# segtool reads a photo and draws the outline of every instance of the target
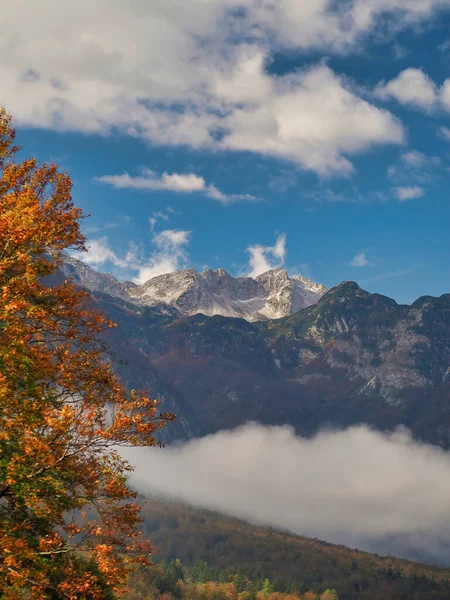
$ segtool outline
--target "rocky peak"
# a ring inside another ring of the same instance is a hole
[[[277,267],[279,268],[269,270],[259,275],[255,278],[256,280],[279,279],[289,279],[289,277],[286,270],[281,267]]]
[[[255,278],[245,277],[234,278],[224,269],[207,269],[200,273],[192,268],[157,276],[140,285],[129,282],[121,283],[110,274],[98,272],[75,258],[67,257],[64,266],[64,272],[82,286],[94,292],[101,292],[133,303],[139,306],[151,306],[165,304],[175,308],[183,315],[191,315],[202,313],[208,316],[218,315],[243,318],[249,321],[253,321],[284,317],[313,304],[326,292],[326,288],[299,276],[291,278],[283,268],[272,269]]]
[[[230,279],[232,278],[230,274],[224,269],[223,268],[219,268],[214,270],[209,269],[203,273],[209,272],[213,273],[217,277]]]
[[[127,288],[128,284],[124,284],[118,281],[115,277],[108,273],[102,273],[95,270],[92,267],[73,257],[64,255],[61,270],[65,277],[73,279],[77,284],[93,292],[102,293],[125,300],[129,299]],[[129,285],[134,285],[129,282]]]
[[[230,274],[225,270],[221,268],[215,269],[217,270],[208,269],[200,273],[199,276],[201,279],[208,283],[214,284],[223,283],[228,283],[232,280],[234,280]]]
[[[343,296],[355,293],[361,291],[365,294],[368,292],[363,291],[356,282],[352,281],[345,281],[330,289],[327,293],[327,295],[336,295]]]

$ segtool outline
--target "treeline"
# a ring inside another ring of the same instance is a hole
[[[221,570],[210,565],[205,561],[197,561],[189,572],[177,558],[167,563],[163,561],[150,567],[142,567],[134,569],[130,575],[126,592],[123,596],[123,600],[294,600],[339,600],[336,590],[326,590],[320,595],[311,590],[302,593],[294,588],[287,592],[286,586],[279,581],[272,581],[267,578],[252,579],[241,573],[232,573],[229,569]]]
[[[207,561],[210,569],[217,569],[210,578],[220,583],[218,572],[242,573],[252,581],[270,580],[276,592],[288,594],[294,590],[302,594],[312,589],[318,596],[328,589],[335,589],[341,600],[448,600],[450,596],[450,570],[391,557],[384,557],[313,539],[281,532],[274,529],[254,526],[237,519],[175,503],[154,499],[148,501],[141,512],[145,519],[145,532],[158,552],[160,558],[170,562],[178,557],[189,571],[202,561]]]

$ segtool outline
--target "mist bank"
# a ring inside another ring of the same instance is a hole
[[[322,431],[312,439],[297,437],[291,427],[264,427],[253,423],[231,431],[224,431],[180,445],[170,446],[163,449],[143,448],[126,450],[125,455],[136,468],[130,482],[143,494],[156,494],[255,522],[357,548],[433,562],[450,563],[450,454],[437,447],[415,442],[406,428],[400,428],[393,433],[381,433],[364,426],[356,426],[340,431]]]

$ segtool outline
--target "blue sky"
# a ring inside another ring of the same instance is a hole
[[[174,269],[222,267],[234,275],[255,274],[279,265],[329,286],[353,279],[365,288],[408,303],[424,294],[437,295],[450,292],[449,198],[450,160],[450,1],[424,0],[264,0],[169,0],[78,1],[48,0],[38,10],[32,0],[19,0],[5,9],[6,26],[0,31],[0,100],[13,115],[23,153],[56,162],[74,178],[74,201],[92,216],[84,224],[91,250],[84,258],[94,267],[137,281]]]

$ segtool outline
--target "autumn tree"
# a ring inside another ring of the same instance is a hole
[[[337,593],[333,588],[332,590],[328,589],[320,595],[320,600],[339,600],[338,597]]]
[[[273,592],[273,588],[269,579],[265,578],[262,585],[261,590],[262,594],[264,598],[268,598],[271,593]]]
[[[2,108],[0,114],[0,597],[5,600],[82,599],[98,600],[111,597],[110,591],[124,582],[128,562],[145,560],[152,548],[139,537],[140,515],[136,495],[126,484],[132,467],[119,455],[120,446],[136,445],[153,446],[157,444],[154,434],[174,416],[159,413],[157,402],[140,393],[125,390],[112,370],[103,334],[112,324],[94,309],[90,298],[70,282],[61,280],[50,287],[48,277],[56,277],[63,254],[68,249],[85,250],[85,239],[79,230],[83,214],[71,201],[71,179],[54,165],[38,165],[35,159],[18,160],[10,117]]]

